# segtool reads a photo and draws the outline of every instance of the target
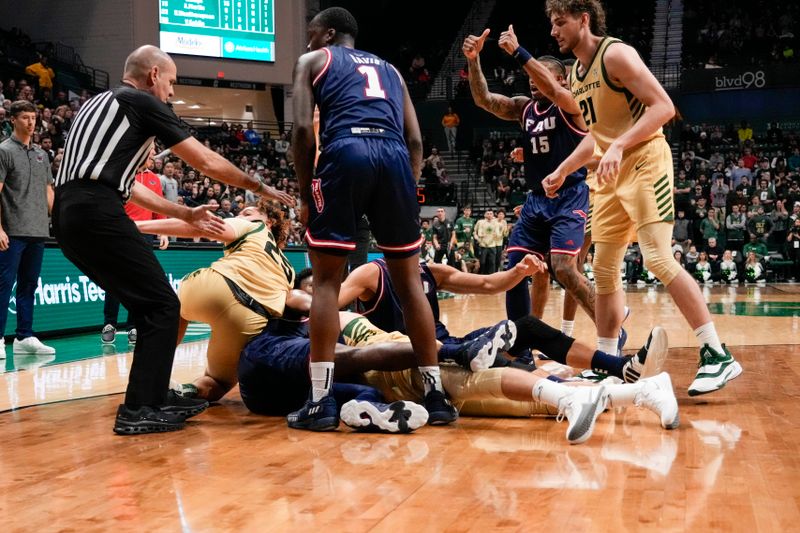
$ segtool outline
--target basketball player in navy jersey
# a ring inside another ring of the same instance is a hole
[[[300,57],[295,65],[293,90],[294,120],[292,143],[302,202],[301,217],[307,224],[306,238],[315,282],[315,292],[310,315],[310,353],[311,396],[305,406],[287,417],[289,427],[329,432],[339,426],[339,416],[335,401],[330,395],[334,365],[334,348],[339,335],[337,300],[348,252],[354,251],[357,222],[364,213],[369,219],[373,235],[384,253],[406,315],[416,317],[407,327],[426,385],[425,405],[431,424],[447,424],[457,419],[457,412],[444,395],[438,364],[432,313],[421,287],[417,266],[421,241],[416,186],[422,167],[422,142],[416,115],[402,77],[393,66],[375,55],[353,48],[358,29],[354,17],[344,8],[333,7],[322,11],[308,25],[309,52]],[[314,169],[315,143],[313,121],[314,106],[319,106],[319,133],[321,148],[318,163]]]
[[[578,271],[576,258],[584,241],[584,226],[588,211],[588,188],[585,183],[586,169],[580,169],[569,176],[556,199],[547,198],[541,182],[571,153],[588,133],[576,102],[562,108],[552,103],[531,79],[531,97],[511,97],[489,92],[487,83],[481,69],[479,55],[490,30],[486,29],[480,36],[467,36],[461,49],[467,58],[471,92],[477,105],[502,119],[519,122],[525,134],[524,155],[525,179],[531,190],[509,240],[508,250],[508,268],[511,268],[527,254],[532,253],[542,258],[549,254],[554,276],[594,320],[594,291],[586,278]],[[531,303],[526,280],[506,293],[506,306],[508,317],[513,320],[531,314]],[[546,56],[539,59],[556,79],[565,80],[564,65],[557,58]],[[616,353],[616,348],[605,352]]]

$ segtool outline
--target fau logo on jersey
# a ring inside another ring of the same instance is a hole
[[[546,117],[544,120],[538,121],[531,118],[527,118],[525,125],[526,130],[531,134],[539,133],[546,130],[551,130],[555,129],[556,125],[556,119],[555,115],[550,117]]]

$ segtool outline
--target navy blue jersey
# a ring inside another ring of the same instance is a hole
[[[366,135],[392,138],[404,142],[404,95],[402,82],[399,73],[389,63],[370,53],[340,46],[322,48],[329,55],[323,69],[313,82],[314,97],[320,112],[320,144],[324,146],[341,137]]]
[[[544,194],[542,180],[551,173],[572,153],[575,148],[588,133],[579,129],[563,111],[554,104],[550,104],[545,110],[540,111],[537,102],[531,100],[522,113],[521,123],[525,134],[524,157],[525,178],[528,186],[535,194]],[[586,169],[582,168],[567,177],[562,187],[570,187],[586,179]]]
[[[307,318],[295,320],[280,318],[275,318],[269,320],[265,329],[266,332],[273,336],[292,337],[308,337],[309,327],[309,322]]]
[[[375,325],[386,332],[397,331],[406,333],[401,304],[392,284],[387,266],[383,258],[372,261],[379,267],[379,279],[377,288],[372,298],[366,301],[357,300],[357,311],[367,317]],[[439,341],[451,336],[444,325],[439,320],[439,311],[436,281],[427,264],[421,262],[419,267],[424,293],[431,307],[436,326],[436,336]]]

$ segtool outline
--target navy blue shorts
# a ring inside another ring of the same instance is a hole
[[[277,336],[269,334],[261,334],[249,342],[243,350],[239,362],[238,371],[240,394],[245,405],[252,413],[275,416],[284,416],[302,407],[308,398],[311,385],[308,368],[309,363],[310,343],[308,338],[293,336]],[[384,399],[378,390],[366,385],[334,382],[332,389],[332,393],[339,406],[353,399],[383,403]]]
[[[379,248],[389,257],[408,257],[418,252],[421,242],[416,184],[411,170],[408,151],[404,143],[396,140],[379,137],[343,137],[324,147],[319,159],[315,177],[312,181],[311,201],[309,207],[309,221],[306,237],[309,247],[332,253],[345,254],[356,249],[355,238],[359,219],[365,213]]]
[[[532,253],[542,258],[548,254],[562,254],[577,256],[584,242],[584,230],[589,208],[589,189],[585,182],[580,182],[570,187],[560,190],[557,198],[548,198],[543,195],[529,194],[511,234],[507,250],[509,254],[513,252]]]

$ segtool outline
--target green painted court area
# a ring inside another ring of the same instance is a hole
[[[743,316],[780,317],[800,317],[800,302],[736,302],[732,303],[715,303],[707,305],[712,314],[721,314]]]
[[[44,339],[45,344],[54,347],[57,352],[53,355],[20,355],[12,353],[12,342],[6,342],[6,360],[0,360],[0,370],[7,372],[11,372],[19,370],[30,370],[47,365],[53,365],[117,354],[131,352],[134,346],[128,343],[127,330],[119,329],[114,344],[103,344],[100,339],[100,332],[88,333],[59,338]],[[207,324],[193,323],[188,326],[183,343],[204,340],[210,336],[210,328]]]

